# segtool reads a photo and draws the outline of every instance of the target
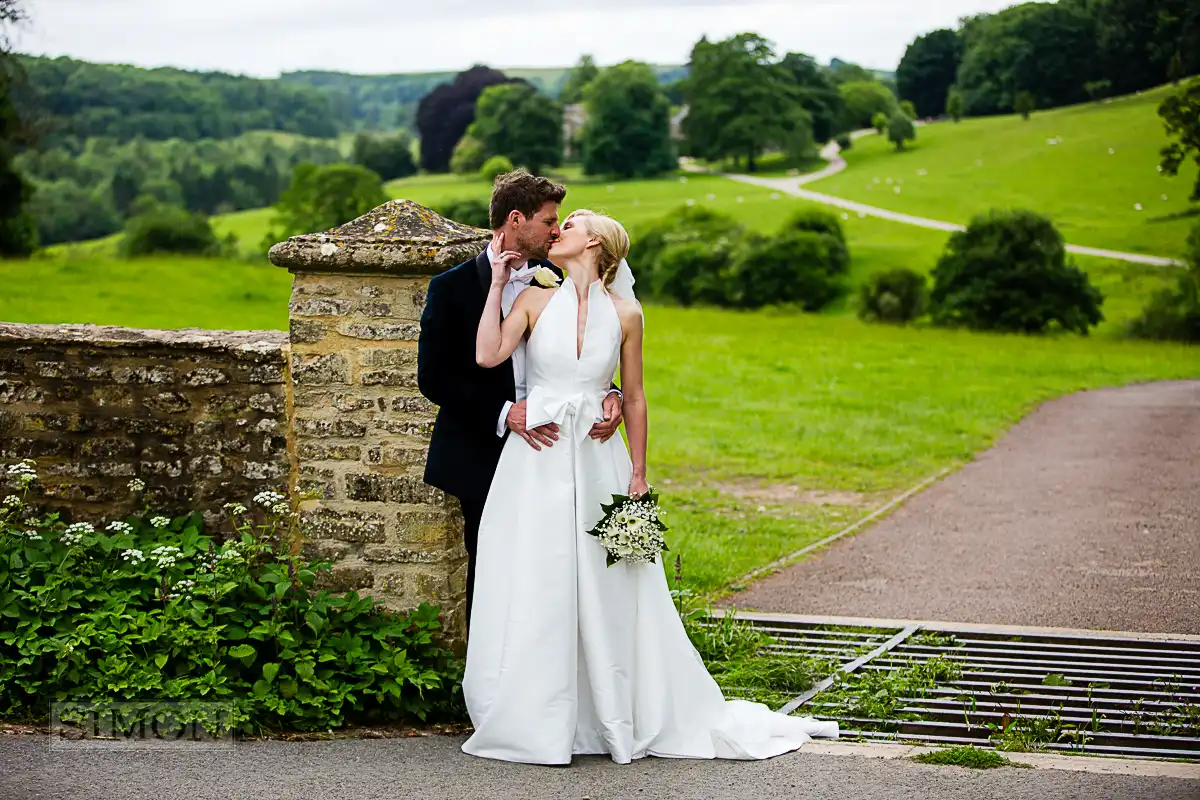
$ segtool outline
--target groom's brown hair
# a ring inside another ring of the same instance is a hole
[[[532,217],[547,201],[561,204],[566,194],[566,188],[546,178],[535,176],[523,168],[519,168],[496,177],[490,203],[489,216],[491,226],[493,230],[503,227],[510,213],[514,210],[521,212],[525,217]]]

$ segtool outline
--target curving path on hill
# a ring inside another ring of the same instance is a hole
[[[767,178],[735,173],[719,173],[724,177],[743,183],[767,188],[807,200],[867,216],[872,216],[907,225],[949,232],[964,231],[964,225],[910,215],[860,203],[802,188],[803,186],[837,174],[846,169],[847,164],[836,142],[831,141],[819,152],[828,165],[821,170],[804,175],[779,178]],[[1067,245],[1067,252],[1160,267],[1183,267],[1183,262],[1170,258],[1075,245]],[[852,140],[876,133],[873,129],[852,132]],[[683,163],[684,168],[694,171],[704,171],[693,164]]]
[[[757,583],[727,599],[738,608],[811,615],[936,620],[977,623],[1200,634],[1200,381],[1178,381],[1082,392],[1046,403],[1020,423],[990,451],[908,501],[887,519]]]

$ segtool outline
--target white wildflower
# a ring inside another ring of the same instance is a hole
[[[91,523],[85,522],[72,523],[67,527],[65,532],[74,535],[80,535],[91,534],[95,532],[95,528]]]
[[[180,552],[179,548],[168,545],[162,545],[153,549],[150,554],[155,560],[158,567],[163,568],[175,565]]]
[[[74,546],[78,544],[83,540],[81,535],[72,533],[66,530],[61,537],[61,541],[68,546]]]
[[[1108,150],[1108,154],[1111,155],[1115,154],[1115,149],[1109,146]]]
[[[109,524],[106,529],[108,531],[119,534],[128,534],[133,532],[133,527],[127,523],[119,521],[114,521]]]
[[[3,505],[7,507],[16,507],[21,505],[21,501],[19,497],[15,495],[10,495],[5,497],[3,501]]]
[[[276,492],[270,491],[264,491],[256,495],[252,501],[256,504],[265,507],[271,507],[285,500],[284,496]]]
[[[1141,203],[1135,203],[1133,208],[1137,211],[1142,211],[1143,207]]]
[[[138,564],[142,563],[146,560],[144,554],[141,550],[133,549],[126,549],[121,552],[122,559],[133,564]]]
[[[228,510],[233,515],[242,515],[247,513],[248,509],[243,504],[237,503],[228,503],[224,505],[224,509]]]
[[[31,530],[27,530],[23,532],[23,536],[28,539],[32,541],[41,541],[42,537],[37,531]]]
[[[37,477],[35,461],[26,460],[19,463],[11,465],[7,468],[6,474],[10,481],[15,482],[18,486],[25,487],[32,483]]]
[[[152,526],[160,529],[165,528],[169,525],[171,520],[169,518],[161,516],[155,516],[150,521]]]
[[[271,507],[270,511],[275,514],[282,515],[290,513],[291,508],[289,503],[285,501],[277,504]]]
[[[138,493],[143,492],[147,486],[141,479],[135,478],[128,482],[128,488],[131,492]]]
[[[1162,194],[1161,196],[1161,200],[1163,201],[1167,201],[1168,199],[1168,195],[1166,194]]]

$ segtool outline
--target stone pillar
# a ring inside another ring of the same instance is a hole
[[[464,630],[466,558],[462,543],[462,518],[457,502],[423,483],[422,476],[436,409],[419,393],[416,374],[419,322],[430,277],[478,254],[487,244],[489,233],[450,221],[413,202],[394,200],[358,219],[327,232],[294,237],[271,248],[270,261],[294,274],[290,309],[292,440],[294,448],[293,488],[317,496],[300,502],[302,549],[308,554],[335,562],[335,570],[324,582],[331,589],[369,593],[391,609],[408,610],[426,601],[440,606],[449,634],[460,641]]]

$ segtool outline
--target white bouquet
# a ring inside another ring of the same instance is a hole
[[[658,496],[652,489],[637,499],[622,495],[613,496],[612,504],[601,504],[605,515],[588,534],[597,537],[607,552],[607,565],[611,566],[621,561],[636,563],[653,563],[662,552],[668,550],[663,534],[667,527],[660,519],[661,510],[658,504]]]

